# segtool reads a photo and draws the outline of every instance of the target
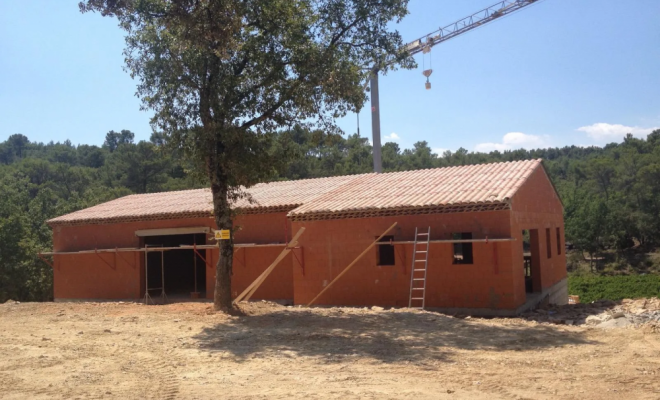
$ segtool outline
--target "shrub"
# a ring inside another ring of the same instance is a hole
[[[649,274],[643,275],[610,276],[582,276],[571,274],[568,279],[569,294],[580,296],[580,302],[585,303],[602,299],[613,300],[620,300],[626,298],[660,297],[660,275],[653,275]]]

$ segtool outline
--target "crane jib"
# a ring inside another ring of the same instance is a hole
[[[476,28],[542,0],[504,0],[448,25],[440,28],[403,46],[402,52],[406,52],[410,56],[429,50],[434,46]],[[377,63],[371,70],[369,82],[371,89],[372,133],[374,172],[382,172],[380,129],[380,113],[378,93],[378,70],[384,66],[392,64],[395,60],[387,60],[383,63]],[[427,78],[427,89],[431,88]]]
[[[536,2],[540,0],[504,0],[471,15],[430,33],[409,43],[404,46],[404,50],[413,55],[423,51],[425,47],[432,47],[447,40],[492,21],[503,16],[510,14]]]

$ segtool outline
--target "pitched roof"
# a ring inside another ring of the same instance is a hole
[[[211,217],[213,213],[212,195],[210,189],[195,189],[189,190],[168,192],[130,195],[52,219],[46,222],[51,226],[66,225],[99,224],[138,221],[204,217]],[[258,184],[247,190],[252,199],[241,198],[234,204],[235,208],[241,209],[243,213],[262,213],[288,211],[297,207],[312,199],[362,175],[354,175],[292,181],[284,181]]]
[[[388,173],[355,175],[257,184],[247,190],[253,200],[241,199],[233,205],[244,213],[260,213],[289,211],[289,218],[298,221],[324,219],[357,218],[377,216],[509,209],[511,197],[536,168],[541,165],[541,160],[530,160]],[[49,220],[50,226],[67,225],[96,224],[198,217],[211,217],[213,210],[210,189],[197,189],[184,191],[131,195]]]
[[[293,220],[302,220],[356,218],[378,216],[496,210],[510,208],[510,199],[536,168],[542,165],[540,159],[523,161],[474,165],[367,175],[353,180],[306,203],[290,212],[289,217]]]

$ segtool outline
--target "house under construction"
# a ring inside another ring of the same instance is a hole
[[[241,212],[235,220],[232,290],[234,297],[283,301],[298,305],[421,307],[465,314],[513,315],[544,300],[558,304],[567,303],[567,287],[562,204],[539,159],[535,160],[377,174],[369,174],[258,184],[247,191],[254,201],[240,200],[233,206]],[[142,299],[200,297],[212,298],[218,257],[210,189],[192,190],[127,196],[47,221],[53,230],[53,253],[45,253],[53,258],[55,300],[86,299]]]

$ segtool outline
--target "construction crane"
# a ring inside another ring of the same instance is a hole
[[[403,50],[412,56],[421,53],[428,53],[432,47],[478,27],[519,10],[541,0],[504,0],[448,25],[412,41],[404,46]],[[379,94],[378,83],[379,66],[375,65],[371,71],[370,84],[371,100],[372,122],[373,151],[374,171],[378,173],[382,172],[381,146],[380,123]],[[432,68],[422,72],[427,77],[426,88],[430,89],[429,77],[432,72]]]

